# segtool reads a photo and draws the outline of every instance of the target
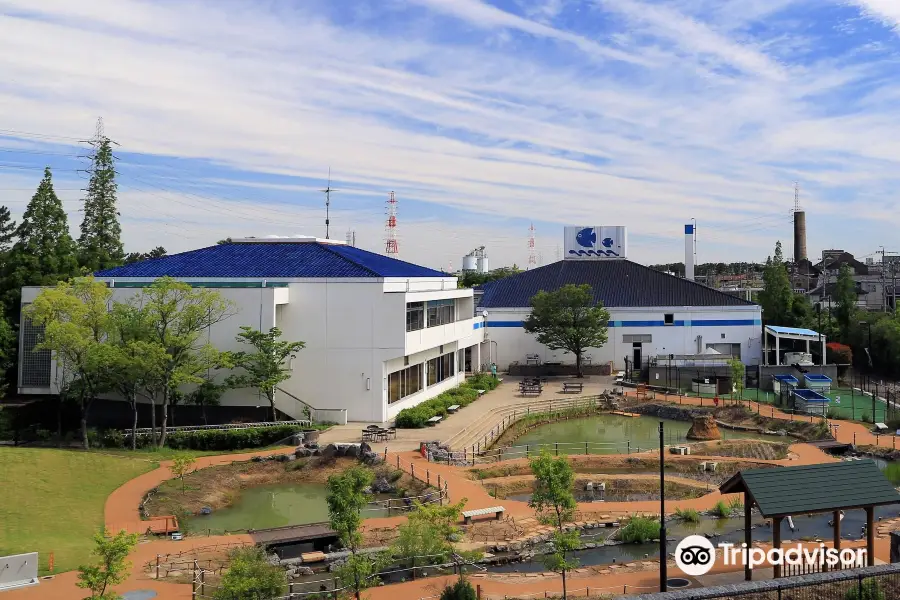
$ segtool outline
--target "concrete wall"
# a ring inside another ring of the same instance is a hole
[[[624,369],[626,357],[632,361],[633,343],[623,341],[623,335],[650,334],[652,342],[642,344],[643,360],[661,354],[696,354],[699,345],[701,351],[709,344],[741,344],[741,360],[750,366],[761,363],[761,309],[757,306],[739,306],[735,307],[664,307],[645,309],[628,308],[624,309],[610,308],[610,324],[607,343],[601,348],[588,350],[585,354],[590,356],[594,364],[613,361],[615,369]],[[562,350],[551,350],[540,344],[521,327],[530,312],[527,308],[490,308],[485,322],[487,338],[496,343],[497,364],[502,370],[515,361],[525,364],[527,354],[538,354],[543,362],[574,363],[574,356]],[[674,323],[665,326],[665,314],[672,314]]]
[[[383,422],[404,407],[415,405],[461,382],[463,376],[459,375],[426,389],[389,407],[387,403],[387,375],[404,367],[404,356],[410,356],[409,365],[424,361],[444,353],[462,350],[483,341],[482,318],[472,319],[472,291],[446,286],[443,280],[431,281],[431,293],[425,283],[416,283],[417,293],[408,292],[396,281],[388,283],[380,280],[318,279],[290,282],[283,288],[215,288],[235,306],[234,314],[210,329],[205,339],[220,350],[248,350],[234,339],[241,325],[264,330],[277,326],[282,330],[284,339],[304,341],[306,345],[292,362],[293,377],[280,385],[283,390],[318,409],[347,409],[348,420]],[[458,322],[417,332],[406,333],[406,302],[420,300],[422,295],[431,299],[456,298]],[[222,397],[222,405],[267,406],[266,398],[252,389],[231,390]],[[295,418],[302,418],[302,404],[286,394],[277,394],[276,407]],[[114,288],[114,300],[121,301],[140,293],[141,288]],[[21,389],[21,393],[57,393],[56,378],[51,374],[51,389]],[[23,303],[31,302],[40,288],[23,288]],[[456,364],[462,365],[461,352],[457,353]]]

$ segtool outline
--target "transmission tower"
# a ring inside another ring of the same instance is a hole
[[[395,197],[395,193],[391,190],[387,204],[387,218],[385,228],[385,251],[388,256],[398,257],[399,253],[398,242],[396,238],[397,210],[397,201]]]
[[[532,222],[529,229],[529,235],[528,246],[529,250],[528,263],[527,268],[529,269],[537,265],[535,243],[535,229]]]

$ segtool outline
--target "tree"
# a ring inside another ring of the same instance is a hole
[[[162,395],[162,414],[161,433],[157,444],[161,447],[165,445],[167,431],[168,413],[173,391],[186,384],[200,384],[204,379],[199,375],[220,362],[220,353],[212,345],[205,343],[201,334],[213,325],[232,315],[233,305],[216,291],[205,289],[194,289],[188,284],[166,277],[156,280],[151,286],[144,288],[138,301],[141,309],[146,311],[149,331],[148,340],[164,349],[165,353],[160,364],[153,366],[161,373],[151,395]]]
[[[101,134],[93,141],[94,151],[91,161],[90,176],[83,208],[84,216],[81,225],[81,234],[78,241],[79,259],[80,265],[89,272],[106,269],[122,264],[125,256],[121,239],[121,229],[118,218],[119,214],[116,208],[117,194],[114,159],[110,140]]]
[[[220,584],[214,595],[215,600],[269,600],[281,597],[285,591],[286,585],[285,573],[282,567],[270,565],[263,550],[257,547],[238,548],[231,553],[229,567],[221,579]]]
[[[767,259],[763,274],[763,289],[759,295],[759,299],[765,321],[769,324],[778,325],[789,325],[792,321],[791,314],[794,295],[787,269],[783,259],[781,241],[776,243],[775,254]]]
[[[180,454],[174,457],[170,469],[173,475],[181,480],[183,494],[185,491],[185,486],[184,477],[193,471],[197,462],[190,454]]]
[[[594,301],[591,285],[580,285],[568,284],[552,292],[540,291],[531,300],[532,311],[524,324],[525,331],[536,335],[537,341],[553,350],[564,349],[575,354],[578,378],[583,376],[581,366],[583,352],[589,348],[599,348],[606,344],[609,313],[600,303]]]
[[[97,564],[79,567],[77,587],[91,590],[91,599],[104,600],[118,600],[122,597],[109,588],[124,582],[127,578],[131,564],[126,560],[128,555],[137,546],[138,535],[128,533],[124,530],[112,537],[105,528],[94,536],[95,547],[91,553],[99,558]]]
[[[417,503],[414,511],[410,513],[407,522],[398,527],[398,536],[392,547],[392,555],[396,558],[409,560],[412,568],[426,564],[444,563],[448,560],[453,550],[450,540],[451,535],[457,532],[455,525],[467,500],[463,499],[457,504],[445,506],[434,504],[425,504]],[[423,561],[418,561],[418,557],[423,557]]]
[[[85,449],[89,448],[87,422],[91,406],[98,393],[103,392],[112,364],[108,347],[105,343],[110,333],[110,319],[108,307],[112,292],[105,284],[89,277],[74,279],[71,283],[63,282],[52,288],[45,288],[25,310],[25,315],[35,323],[44,326],[43,340],[35,348],[52,351],[57,364],[57,384],[61,397],[67,397],[73,390],[80,403],[82,439]]]
[[[838,324],[841,336],[841,341],[849,341],[851,328],[851,324],[856,322],[857,304],[858,296],[852,271],[848,265],[844,264],[840,268],[835,285],[834,292],[834,300],[836,304],[834,311],[834,315]]]
[[[51,170],[46,168],[41,182],[26,209],[15,233],[16,240],[8,254],[5,266],[5,304],[13,325],[18,323],[21,288],[25,286],[49,286],[79,274],[74,242],[71,237],[65,211],[53,188]]]
[[[128,254],[124,259],[124,264],[130,264],[141,261],[151,259],[160,258],[166,256],[167,252],[165,248],[161,246],[157,246],[148,252],[144,253],[134,252]]]
[[[232,243],[232,239],[231,237],[227,237],[227,238],[220,240],[217,241],[217,245],[221,245],[228,244]]]
[[[285,362],[295,357],[297,352],[306,346],[304,342],[292,342],[280,340],[281,330],[275,326],[265,333],[243,325],[235,340],[249,345],[257,351],[253,353],[241,352],[232,353],[228,356],[234,367],[243,369],[246,374],[229,377],[228,384],[233,387],[255,387],[266,396],[271,408],[271,419],[277,422],[277,413],[275,405],[275,394],[277,385],[291,378],[291,370]]]
[[[221,397],[229,386],[216,383],[210,379],[206,379],[192,391],[186,395],[186,401],[191,404],[201,407],[201,412],[204,424],[208,424],[206,407],[219,406]]]
[[[16,225],[15,221],[11,219],[10,210],[5,206],[0,206],[0,254],[4,259],[11,248],[12,242],[15,236],[16,229]]]
[[[745,366],[739,358],[732,358],[729,362],[733,385],[733,390],[737,392],[739,398],[743,398],[743,393],[745,385]],[[732,398],[735,396],[732,393]]]
[[[476,591],[472,586],[470,582],[461,576],[454,584],[446,587],[441,591],[440,600],[477,600],[477,595]]]
[[[563,599],[567,598],[567,571],[578,567],[578,560],[568,560],[568,553],[578,548],[580,544],[579,530],[565,531],[564,525],[573,519],[577,504],[573,495],[574,471],[565,456],[553,457],[545,447],[538,456],[530,460],[530,465],[535,481],[535,490],[529,503],[537,512],[540,519],[556,528],[553,539],[553,553],[545,555],[544,564],[547,569],[561,574],[563,586]]]
[[[338,535],[340,541],[352,554],[338,572],[339,579],[353,589],[356,599],[359,600],[361,592],[374,583],[372,576],[377,572],[375,561],[370,557],[357,554],[362,538],[359,530],[361,523],[361,513],[372,497],[367,491],[372,484],[373,474],[367,468],[357,465],[339,474],[328,477],[326,502],[328,507],[330,526]]]

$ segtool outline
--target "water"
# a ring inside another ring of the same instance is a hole
[[[542,425],[515,440],[514,445],[518,447],[527,445],[535,450],[542,445],[546,445],[552,449],[555,443],[559,443],[560,452],[584,454],[584,442],[590,443],[589,450],[591,454],[612,454],[625,453],[628,449],[628,441],[632,452],[638,449],[659,448],[658,423],[664,422],[665,441],[667,444],[684,442],[691,422],[660,419],[652,416],[628,417],[617,415],[599,415],[591,417],[579,418]],[[755,432],[735,431],[720,427],[723,439],[765,439],[774,441],[787,442],[791,439],[780,436],[765,435]]]
[[[887,461],[876,457],[874,460],[881,471],[890,482],[896,486],[900,485],[900,462]]]
[[[291,525],[299,525],[327,521],[329,517],[326,502],[327,491],[325,485],[313,484],[280,484],[243,489],[236,500],[230,507],[215,511],[209,515],[197,515],[188,520],[189,527],[195,530],[234,531],[249,529],[261,529]],[[387,509],[370,504],[363,512],[363,518],[387,516]]]
[[[705,518],[696,524],[673,521],[667,522],[667,552],[673,552],[679,541],[689,535],[709,535],[713,544],[728,543],[741,544],[744,540],[743,515],[739,517],[725,519]],[[606,565],[614,563],[621,564],[659,556],[659,543],[651,543],[607,546],[577,551],[571,554],[584,566]],[[810,516],[800,515],[793,518],[795,530],[791,531],[786,520],[782,522],[781,538],[784,544],[805,540],[819,539],[830,541],[833,537],[833,529],[829,522],[832,517],[830,513]],[[865,537],[861,530],[866,518],[864,509],[846,511],[841,524],[841,537],[845,540],[859,540]],[[545,570],[539,556],[528,562],[491,566],[488,570],[496,572],[540,572]],[[772,542],[772,528],[758,513],[752,516],[752,535],[754,541]],[[900,507],[875,507],[876,524],[879,518],[887,519],[900,515]],[[613,530],[599,530],[598,537],[582,535],[583,542],[594,542],[600,544]]]

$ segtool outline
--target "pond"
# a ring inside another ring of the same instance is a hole
[[[691,426],[691,422],[662,419],[653,416],[631,417],[608,414],[556,422],[540,426],[528,432],[513,442],[514,446],[523,446],[527,445],[536,449],[543,445],[550,447],[559,442],[559,452],[584,454],[584,442],[590,443],[590,454],[617,454],[640,449],[658,448],[659,443],[658,424],[664,421],[665,444],[679,443],[686,440],[686,435]],[[783,436],[765,435],[757,432],[737,431],[721,428],[722,439],[762,439],[781,442],[793,441]]]
[[[896,486],[900,485],[900,462],[888,461],[880,458],[876,458],[875,461],[880,470],[891,483]]]
[[[197,532],[209,530],[213,532],[234,531],[250,529],[261,529],[291,525],[296,525],[328,521],[329,516],[326,503],[327,487],[319,484],[279,484],[243,489],[232,505],[208,515],[197,515],[188,519],[188,528]],[[363,513],[363,518],[387,516],[387,509],[371,504]]]

